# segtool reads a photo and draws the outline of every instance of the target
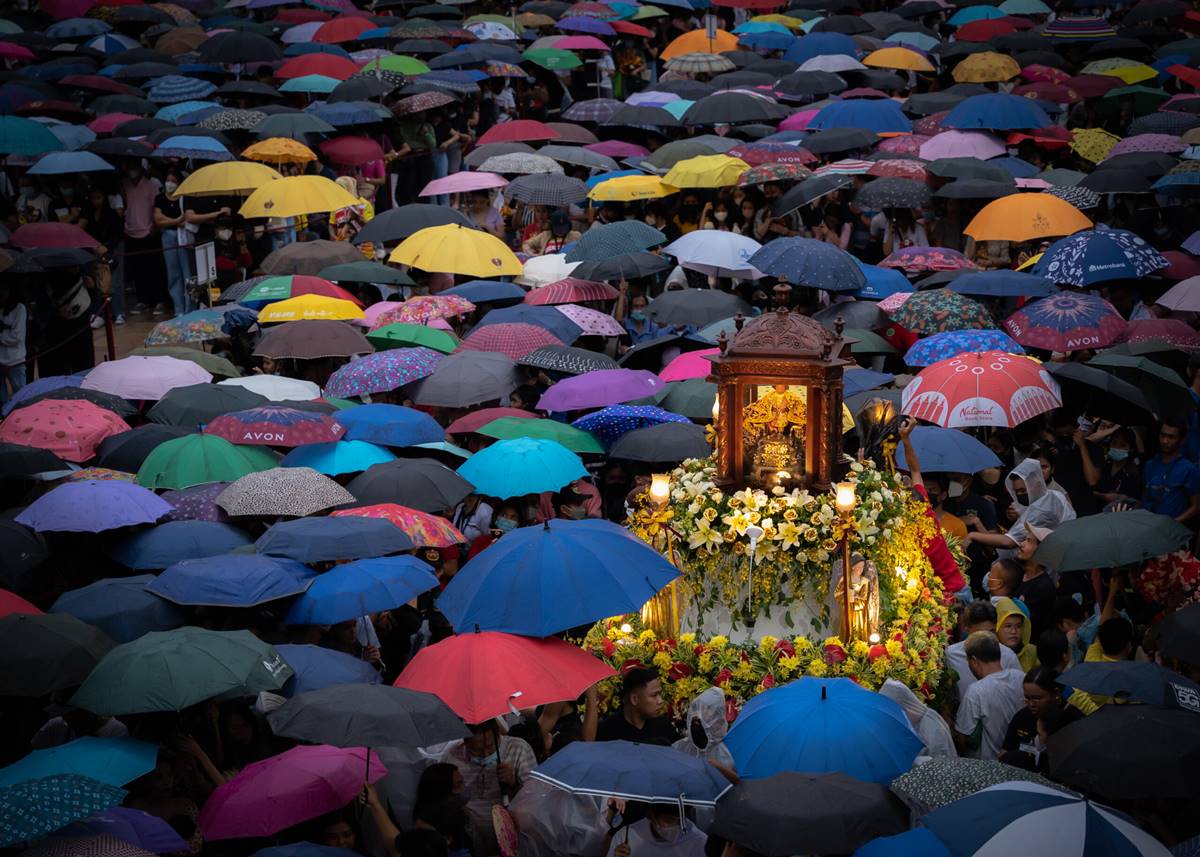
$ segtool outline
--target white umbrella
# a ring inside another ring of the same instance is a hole
[[[865,70],[865,66],[853,57],[841,54],[821,55],[810,58],[799,66],[799,71],[823,71],[833,73],[855,70]]]
[[[570,276],[572,272],[580,263],[576,262],[566,262],[564,254],[547,254],[547,255],[532,257],[525,262],[523,272],[515,281],[519,284],[535,288],[561,281]]]
[[[747,262],[763,245],[751,238],[732,232],[704,229],[695,231],[683,236],[664,248],[665,252],[675,257],[684,268],[697,271],[711,276],[744,279],[760,279],[763,274]]]
[[[239,378],[234,378],[219,382],[221,385],[240,386],[265,397],[272,401],[308,401],[319,398],[321,394],[320,387],[313,382],[273,375],[252,375]]]

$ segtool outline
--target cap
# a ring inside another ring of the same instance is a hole
[[[550,228],[552,232],[557,235],[566,235],[570,230],[571,224],[569,214],[565,211],[560,209],[553,212],[550,216]]]
[[[991,468],[986,468],[978,472],[979,478],[986,484],[990,486],[994,486],[1000,481],[1001,469],[993,467]]]
[[[1044,542],[1054,531],[1050,529],[1025,523],[1025,530],[1039,542]]]

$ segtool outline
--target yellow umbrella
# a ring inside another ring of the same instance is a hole
[[[1093,226],[1093,222],[1073,205],[1053,195],[1036,192],[1012,194],[995,200],[984,206],[962,231],[979,242],[988,240],[1022,242],[1068,235]]]
[[[728,32],[717,28],[714,38],[710,40],[705,30],[695,30],[680,36],[673,40],[662,52],[659,58],[664,61],[686,53],[720,53],[738,49],[738,37]]]
[[[742,173],[749,169],[749,164],[739,159],[722,154],[698,156],[679,161],[670,170],[662,180],[665,184],[678,188],[721,188],[735,185]]]
[[[667,184],[658,176],[641,175],[637,176],[623,176],[610,179],[597,183],[588,194],[591,200],[601,202],[624,202],[645,199],[661,198],[678,192],[679,188]]]
[[[305,175],[282,178],[264,185],[250,195],[238,213],[244,218],[263,217],[292,217],[306,214],[336,211],[359,204],[358,200],[333,181],[320,176]]]
[[[800,18],[781,14],[765,14],[756,16],[750,19],[751,22],[759,22],[779,24],[790,29],[800,29],[803,25],[804,21]],[[813,15],[814,17],[819,13],[815,10],[811,10]],[[810,10],[798,10],[806,13]]]
[[[1073,129],[1074,138],[1070,145],[1071,149],[1082,158],[1093,163],[1098,163],[1106,158],[1109,152],[1121,138],[1099,128],[1086,128],[1082,129]]]
[[[306,294],[300,296],[268,304],[260,312],[258,318],[259,323],[279,323],[303,320],[345,320],[360,319],[364,317],[363,311],[351,301],[314,294]]]
[[[307,163],[317,159],[315,153],[305,145],[289,138],[275,137],[255,143],[243,150],[242,157],[257,161],[280,164],[285,163]]]
[[[424,228],[407,238],[393,250],[389,257],[390,262],[403,264],[429,272],[453,273],[481,277],[522,274],[523,266],[510,249],[500,240],[489,233],[455,224]]]
[[[910,49],[901,47],[889,47],[874,51],[866,56],[862,61],[865,66],[905,70],[920,72],[935,72],[933,65],[923,56],[919,53]]]
[[[203,166],[196,170],[181,183],[172,197],[200,195],[235,195],[247,194],[268,183],[283,178],[276,170],[262,164],[244,161],[231,161]]]
[[[1128,65],[1097,72],[1099,74],[1117,77],[1130,86],[1156,78],[1159,73],[1152,67],[1142,63],[1132,63]]]
[[[1015,270],[1022,271],[1031,268],[1041,259],[1044,254],[1042,252],[1030,257],[1024,262],[1017,266]]]
[[[961,83],[982,83],[1007,81],[1019,75],[1021,70],[1020,65],[1010,56],[990,51],[986,51],[970,55],[955,66],[952,76],[955,81]]]
[[[526,12],[518,15],[516,20],[519,25],[526,28],[533,28],[550,27],[554,25],[555,19],[547,15],[536,13]]]

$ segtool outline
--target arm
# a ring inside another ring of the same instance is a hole
[[[585,709],[581,736],[584,741],[596,741],[599,717],[599,700],[597,686],[593,685],[585,693]]]
[[[401,857],[396,843],[400,835],[400,831],[392,820],[373,785],[368,784],[364,788],[363,794],[371,820],[379,832],[386,851],[387,857]]]
[[[161,209],[156,206],[153,214],[155,223],[160,229],[180,226],[186,221],[186,215],[182,214],[178,217],[170,217],[164,214]]]
[[[1083,430],[1076,430],[1074,437],[1074,442],[1079,450],[1080,454],[1083,472],[1089,486],[1093,488],[1098,484],[1101,475],[1099,470],[1095,465],[1091,458],[1084,435]]]
[[[845,250],[848,248],[852,235],[852,224],[848,222],[843,224],[839,238],[838,245],[841,249]]]
[[[1116,595],[1123,586],[1123,577],[1118,573],[1114,572],[1110,577],[1107,595],[1099,620],[1100,624],[1119,615],[1116,606]]]
[[[1176,520],[1181,523],[1186,523],[1198,515],[1200,515],[1200,494],[1190,494],[1188,508],[1178,516],[1176,516]]]
[[[923,481],[919,465],[919,460],[914,448],[911,443],[910,436],[917,423],[915,419],[910,417],[905,419],[900,429],[900,436],[903,446],[906,462],[909,472],[912,485],[924,489]]]
[[[216,211],[207,213],[198,213],[190,209],[186,210],[184,217],[185,221],[190,224],[204,224],[212,222],[223,216],[228,216],[231,212],[230,207],[223,207]]]

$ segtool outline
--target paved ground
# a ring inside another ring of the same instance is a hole
[[[161,321],[163,317],[152,318],[144,315],[144,320],[139,320],[136,316],[126,324],[114,327],[114,335],[118,359],[124,356],[134,349],[142,346],[144,339],[151,331],[157,322]],[[106,357],[107,349],[105,331],[102,327],[94,332],[93,337],[97,362],[103,361]]]

